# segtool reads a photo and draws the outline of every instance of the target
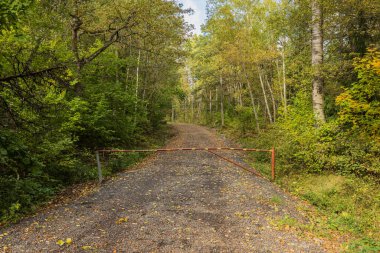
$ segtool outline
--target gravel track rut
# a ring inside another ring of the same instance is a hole
[[[0,244],[0,251],[11,252],[230,252],[326,252],[321,239],[311,237],[303,238],[295,231],[277,229],[274,221],[288,216],[304,222],[308,220],[297,210],[301,203],[282,191],[276,186],[268,181],[236,167],[205,151],[177,151],[168,153],[160,153],[147,159],[134,170],[121,173],[115,178],[106,182],[97,191],[68,203],[47,210],[1,231]],[[203,127],[185,124],[176,124],[177,135],[166,147],[199,147],[226,146],[227,144],[213,132]],[[241,162],[239,154],[220,150],[219,153]],[[60,246],[55,242],[71,238],[72,243]]]

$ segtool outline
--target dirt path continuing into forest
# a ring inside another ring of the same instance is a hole
[[[302,238],[293,230],[286,231],[275,229],[275,221],[290,216],[302,221],[306,220],[297,209],[302,204],[286,194],[270,182],[238,168],[205,151],[179,151],[167,153],[159,153],[140,165],[138,169],[122,173],[116,178],[107,182],[96,192],[71,202],[36,215],[0,232],[0,251],[5,249],[10,252],[189,252],[325,252],[322,246],[323,242],[316,238]],[[178,135],[169,143],[167,147],[219,147],[227,145],[216,134],[200,126],[181,124],[176,124]],[[241,158],[235,153],[220,151],[219,153],[241,162]],[[68,237],[72,241],[61,246],[56,243],[60,240],[65,241]]]

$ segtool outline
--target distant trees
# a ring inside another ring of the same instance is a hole
[[[283,156],[283,167],[318,172],[325,170],[333,170],[342,173],[352,173],[363,176],[371,174],[378,169],[378,124],[375,111],[379,102],[378,93],[374,85],[379,74],[376,70],[379,46],[380,22],[376,17],[380,12],[380,6],[374,1],[332,1],[328,0],[280,1],[266,1],[214,0],[208,2],[208,19],[202,35],[194,37],[191,43],[191,56],[188,60],[194,82],[194,88],[189,90],[187,99],[191,98],[197,102],[203,113],[185,118],[215,126],[231,127],[244,136],[254,133],[260,134],[257,143],[261,143],[266,147],[271,143],[276,145]],[[192,113],[186,99],[175,109],[180,113],[187,114]]]
[[[338,2],[313,0],[307,1],[240,1],[236,0],[220,1],[208,1],[208,20],[203,30],[203,34],[193,39],[192,48],[192,56],[189,61],[195,81],[194,97],[202,97],[202,106],[208,106],[210,114],[204,114],[199,120],[220,124],[222,114],[219,104],[224,101],[233,102],[228,105],[224,104],[225,110],[224,114],[235,115],[237,106],[250,107],[257,132],[263,126],[273,124],[279,116],[286,114],[288,103],[301,91],[309,94],[311,107],[315,114],[316,120],[323,123],[327,119],[336,117],[337,107],[333,100],[341,91],[341,87],[346,87],[356,79],[352,71],[353,58],[364,53],[363,49],[373,43],[377,43],[379,22],[374,18],[379,11],[379,6],[368,0],[359,5],[354,1],[342,1]],[[219,85],[223,79],[223,90]],[[215,118],[217,110],[220,115]]]

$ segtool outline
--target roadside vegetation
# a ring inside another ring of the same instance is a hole
[[[159,0],[123,1],[40,0],[6,0],[0,2],[0,207],[0,223],[15,221],[55,195],[65,187],[97,178],[94,150],[101,148],[123,148],[150,147],[162,141],[165,116],[170,112],[172,97],[181,94],[178,70],[185,52],[182,46],[189,28],[184,22],[183,16],[186,12],[175,2]],[[141,158],[136,155],[110,160],[104,172],[108,175]]]
[[[16,221],[50,199],[67,186],[97,178],[94,151],[100,148],[130,148],[160,146],[167,135],[166,121],[192,122],[219,128],[244,146],[268,149],[275,145],[277,152],[278,184],[314,205],[321,213],[313,218],[309,230],[327,237],[326,229],[342,234],[348,238],[343,248],[352,252],[380,252],[380,19],[380,6],[377,0],[326,0],[278,1],[208,0],[207,19],[201,35],[189,36],[191,27],[184,22],[184,14],[191,13],[175,1],[157,0],[95,0],[91,1],[73,0],[5,0],[0,3],[0,224]],[[105,175],[111,175],[120,169],[141,160],[142,156],[116,154],[106,158]],[[254,153],[250,159],[251,165],[266,175],[270,157]],[[285,219],[278,224],[296,228],[297,221]]]
[[[188,45],[191,55],[182,74],[187,92],[186,99],[174,101],[173,118],[182,121],[199,123],[219,128],[246,147],[269,149],[275,145],[277,152],[278,184],[311,203],[328,219],[323,222],[315,221],[315,228],[328,228],[350,236],[344,249],[354,252],[378,252],[380,248],[380,111],[380,23],[378,18],[380,6],[372,1],[306,1],[245,1],[233,0],[223,1],[209,1],[207,22],[202,35],[194,37]],[[270,161],[266,154],[254,154],[251,158],[252,166],[268,175]]]

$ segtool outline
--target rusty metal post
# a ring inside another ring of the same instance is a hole
[[[274,182],[275,178],[275,148],[273,147],[271,151],[271,171],[272,179]]]
[[[101,165],[99,154],[99,151],[96,151],[96,157],[97,163],[98,173],[99,183],[102,183],[103,179]]]

